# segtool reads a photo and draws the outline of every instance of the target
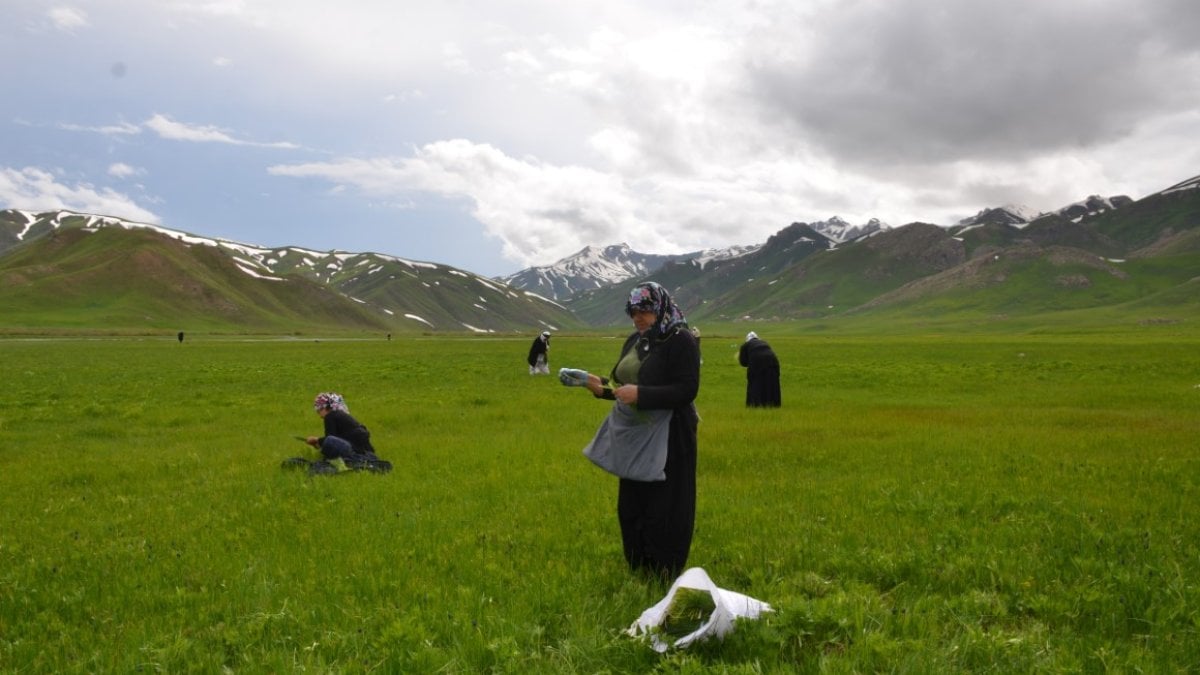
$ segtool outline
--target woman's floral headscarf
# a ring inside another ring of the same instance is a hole
[[[654,311],[656,318],[655,322],[647,332],[647,337],[664,337],[669,335],[679,328],[687,325],[684,315],[671,298],[666,289],[656,282],[650,281],[638,284],[631,292],[626,305],[626,312],[631,315],[635,309]]]
[[[338,410],[344,412],[348,412],[348,408],[343,397],[339,394],[331,392],[317,394],[313,404],[315,410]]]

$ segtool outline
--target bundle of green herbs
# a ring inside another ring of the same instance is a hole
[[[677,588],[673,597],[667,608],[659,628],[663,635],[678,639],[696,631],[706,622],[716,607],[713,597],[709,591],[684,587]]]

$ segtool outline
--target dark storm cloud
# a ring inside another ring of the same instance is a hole
[[[861,164],[938,163],[959,160],[1019,160],[1049,151],[1089,146],[1123,137],[1146,117],[1194,109],[1199,101],[1200,4],[1191,0],[1160,0],[1129,2],[1030,0],[1001,3],[986,1],[890,0],[832,5],[836,11],[775,25],[770,38],[754,42],[748,66],[758,95],[769,114],[836,159]]]

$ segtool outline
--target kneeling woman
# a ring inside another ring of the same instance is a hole
[[[319,393],[314,401],[314,409],[323,420],[324,426],[324,437],[309,436],[306,440],[308,444],[318,448],[325,460],[341,459],[349,461],[378,459],[370,440],[370,431],[350,414],[344,399],[339,393]]]

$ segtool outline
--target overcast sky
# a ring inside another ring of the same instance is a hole
[[[762,241],[792,222],[826,220],[953,223],[984,208],[1012,203],[1038,210],[1054,210],[1092,194],[1140,198],[1200,173],[1200,2],[1193,0],[759,0],[716,2],[593,0],[2,0],[0,21],[0,207],[40,211],[61,208],[105,214],[253,244],[381,252],[495,276],[553,262],[585,246],[626,242],[643,253],[671,253]]]

